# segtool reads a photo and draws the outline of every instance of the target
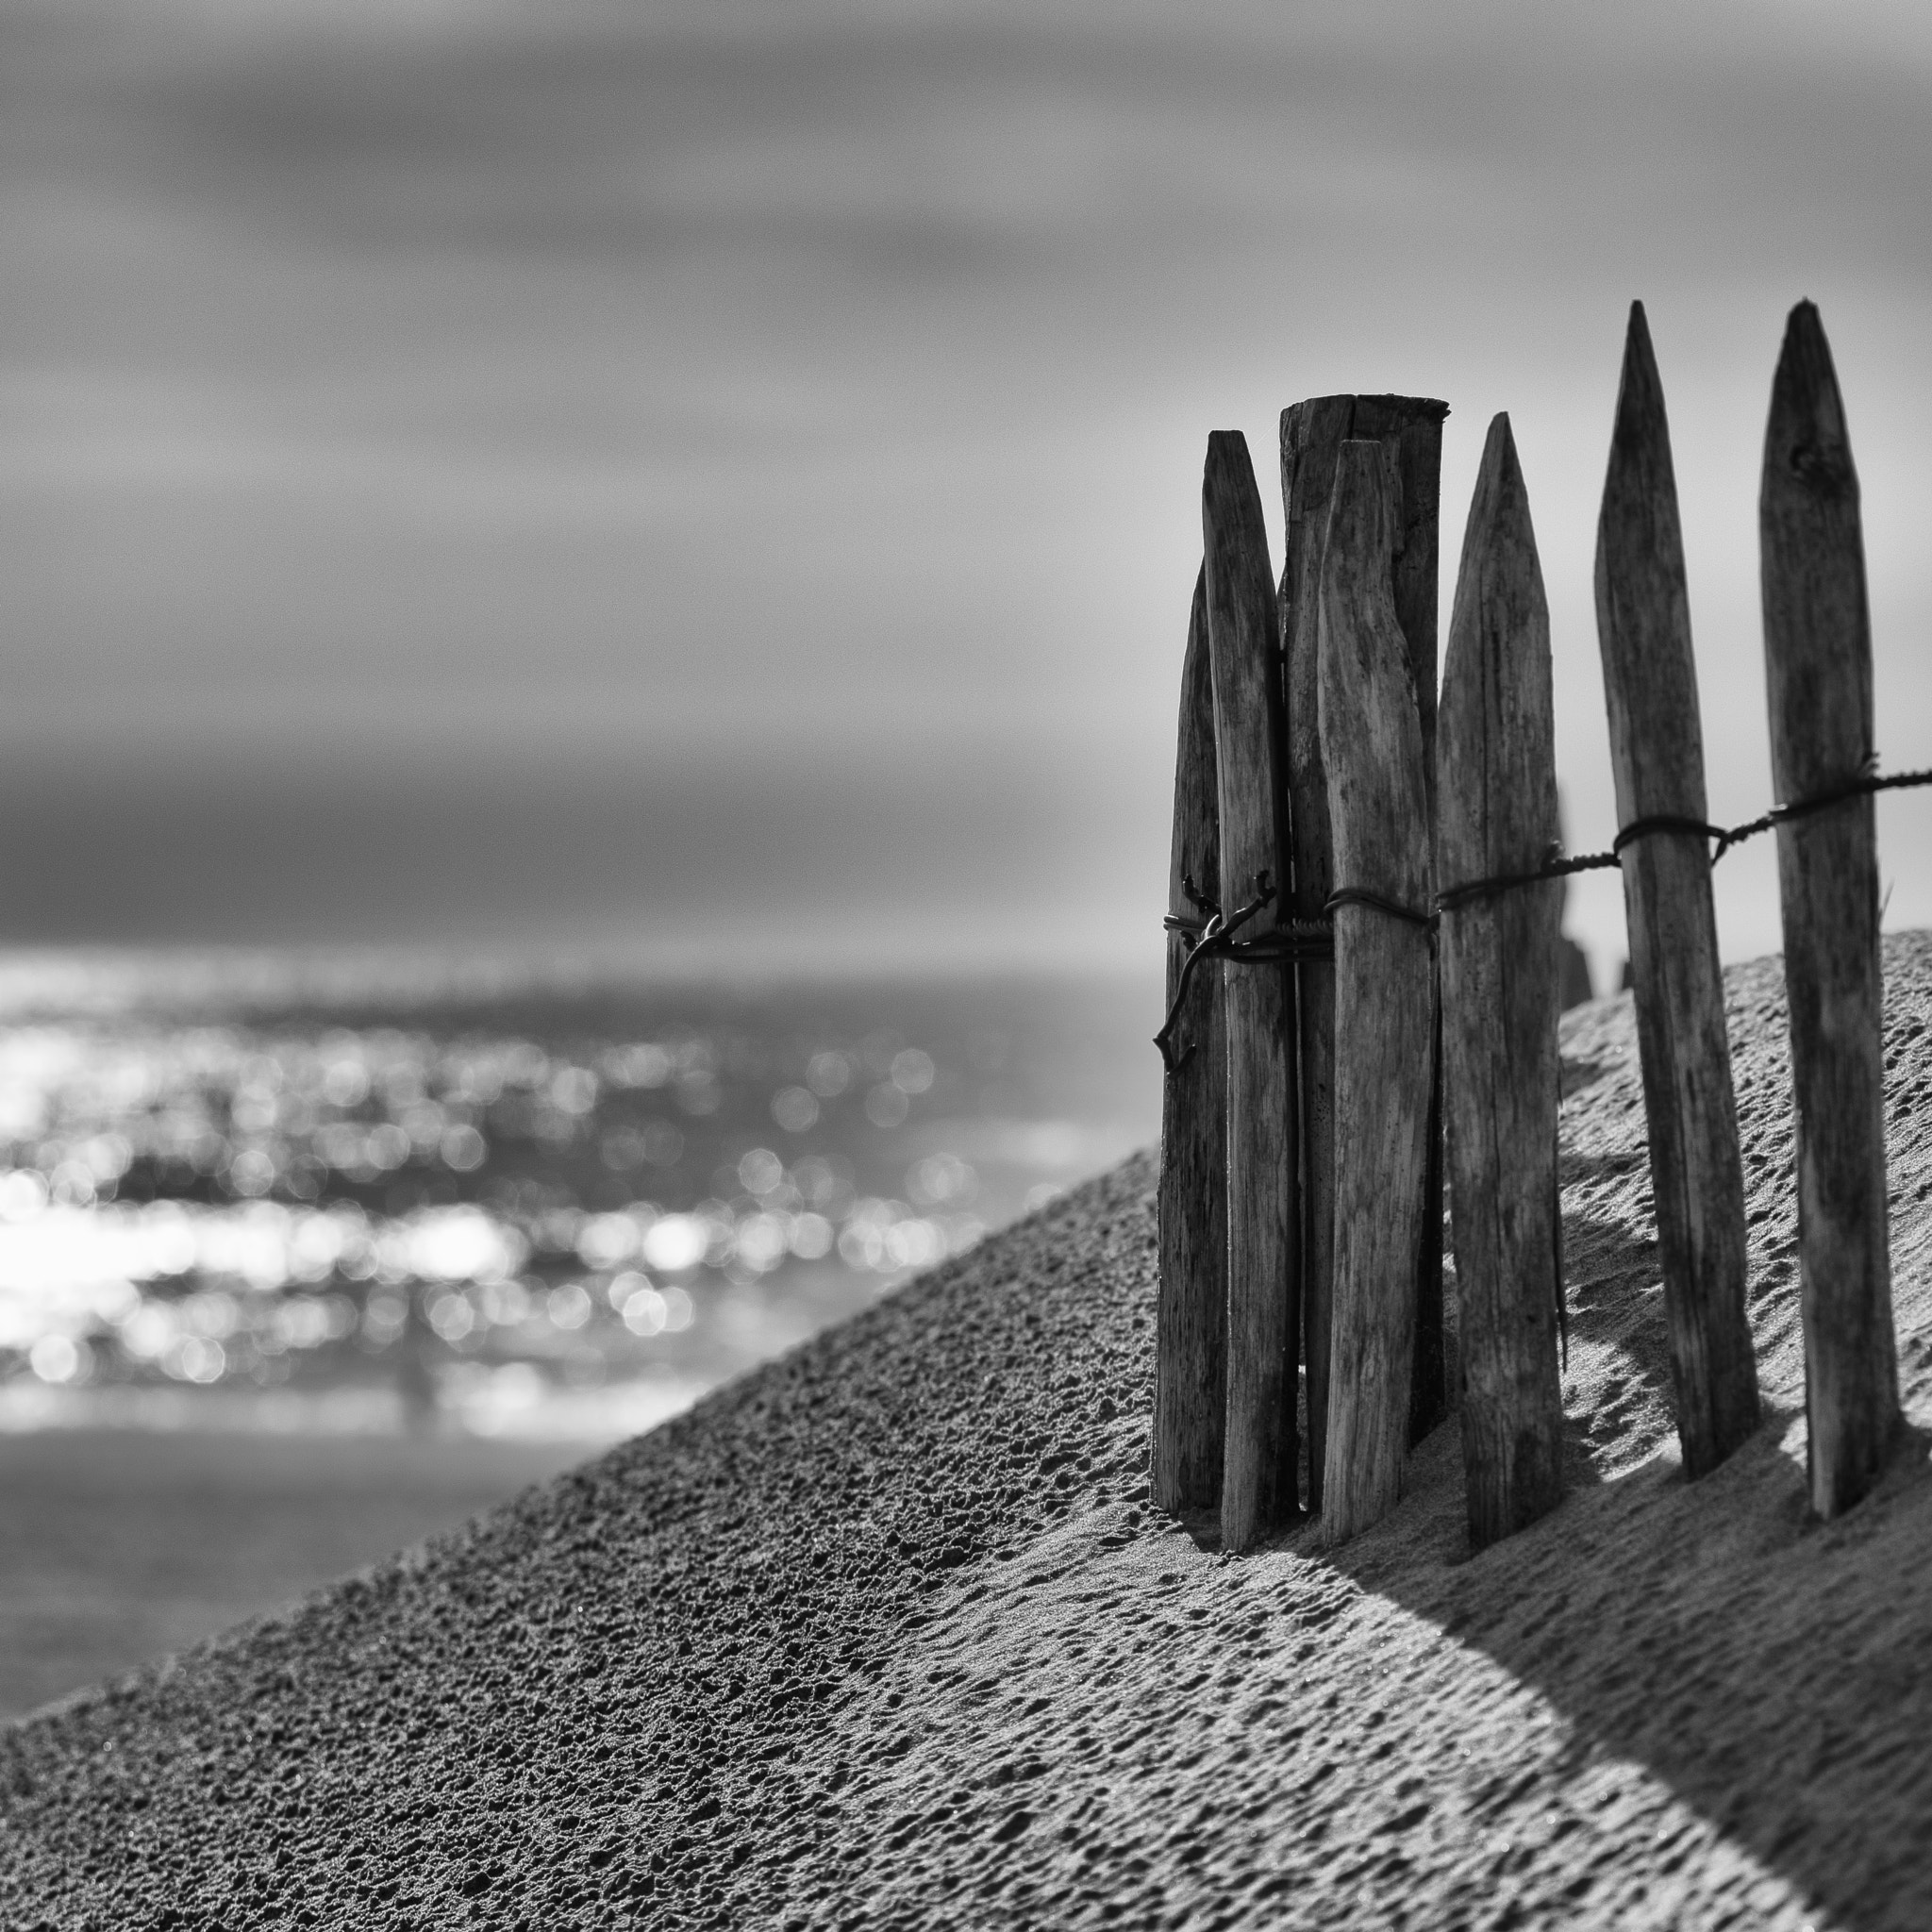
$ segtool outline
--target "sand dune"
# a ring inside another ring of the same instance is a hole
[[[1806,1521],[1789,1106],[1776,961],[1729,978],[1754,1237],[1753,1308],[1771,1421],[1733,1463],[1694,1488],[1676,1470],[1628,1001],[1580,1008],[1564,1025],[1572,1492],[1552,1519],[1472,1560],[1465,1546],[1455,1423],[1418,1451],[1398,1513],[1336,1555],[1304,1532],[1241,1561],[1150,1512],[1145,1483],[1154,1262],[1151,1158],[1142,1156],[658,1430],[463,1527],[158,1670],[69,1701],[0,1735],[0,1897],[8,1925],[650,1926],[1924,1926],[1932,1923],[1932,1496],[1921,1432],[1932,1422],[1932,942],[1917,934],[1888,946],[1895,1282],[1911,1433],[1879,1495],[1828,1528]]]

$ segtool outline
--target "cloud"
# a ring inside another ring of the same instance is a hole
[[[1811,292],[1835,328],[1873,508],[1874,594],[1894,635],[1926,586],[1903,499],[1932,416],[1921,349],[1932,302],[1924,104],[1932,43],[1922,9],[1898,7],[1167,6],[251,4],[231,0],[14,0],[0,29],[0,613],[12,658],[0,748],[47,740],[104,772],[131,743],[193,775],[264,745],[359,757],[372,714],[399,741],[536,746],[569,770],[621,735],[660,773],[734,786],[792,821],[839,810],[823,773],[782,802],[770,767],[805,718],[831,773],[860,769],[884,718],[918,717],[1004,771],[1038,735],[1132,775],[1130,810],[1158,846],[1180,618],[1198,549],[1197,462],[1207,428],[1242,424],[1266,482],[1275,408],[1300,393],[1402,388],[1449,398],[1445,570],[1486,416],[1508,406],[1525,456],[1557,617],[1567,791],[1579,838],[1608,814],[1587,562],[1624,301],[1648,298],[1676,420],[1707,687],[1756,691],[1750,510],[1762,394],[1784,304]],[[1714,790],[1756,806],[1764,758],[1750,707],[1708,705]],[[1040,840],[961,804],[956,838],[1003,843],[993,875],[1038,882]],[[753,871],[751,819],[710,812],[717,864]],[[1579,911],[1614,943],[1616,908],[1582,893]]]

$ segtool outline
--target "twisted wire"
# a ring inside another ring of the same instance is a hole
[[[1620,866],[1624,850],[1641,839],[1664,833],[1698,836],[1716,842],[1708,861],[1713,868],[1731,848],[1765,832],[1854,799],[1885,791],[1932,785],[1932,768],[1880,776],[1873,753],[1864,759],[1859,776],[1809,798],[1775,807],[1757,818],[1728,828],[1681,814],[1645,814],[1621,828],[1607,851],[1565,858],[1556,846],[1541,868],[1462,882],[1437,892],[1433,910],[1424,912],[1361,888],[1343,887],[1329,895],[1319,919],[1289,921],[1249,941],[1235,935],[1276,896],[1268,873],[1258,875],[1257,897],[1229,916],[1185,874],[1182,891],[1208,914],[1201,921],[1172,913],[1163,916],[1163,928],[1193,937],[1162,1025],[1155,1040],[1169,1076],[1175,1073],[1194,1049],[1174,1052],[1174,1038],[1197,964],[1216,957],[1237,964],[1294,964],[1333,958],[1333,913],[1341,906],[1359,905],[1434,932],[1442,914],[1501,892],[1585,872]]]

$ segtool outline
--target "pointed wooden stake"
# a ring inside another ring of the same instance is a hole
[[[1382,1518],[1398,1500],[1408,1433],[1415,1326],[1417,1257],[1423,1239],[1434,1013],[1430,946],[1426,925],[1375,906],[1345,902],[1335,907],[1334,1294],[1323,1519],[1324,1541],[1338,1543]],[[1400,496],[1392,456],[1375,441],[1348,441],[1340,449],[1321,576],[1319,712],[1338,890],[1367,892],[1426,916],[1430,876],[1426,799],[1420,722],[1390,574]]]
[[[1463,1433],[1471,1539],[1477,1547],[1524,1527],[1561,1498],[1562,1419],[1557,1347],[1560,1286],[1556,1157],[1560,886],[1555,880],[1481,897],[1443,913],[1441,931],[1445,1104],[1463,1378]],[[1468,521],[1452,617],[1439,727],[1439,882],[1445,892],[1465,882],[1536,870],[1558,837],[1548,617],[1529,510],[1506,414],[1491,423]]]
[[[1277,965],[1225,968],[1227,1228],[1227,1402],[1221,1524],[1224,1548],[1243,1551],[1296,1512],[1297,1441],[1292,1351],[1298,1318],[1292,975]],[[1270,932],[1283,912],[1284,853],[1277,778],[1282,733],[1275,599],[1259,497],[1243,436],[1217,431],[1208,440],[1203,503],[1207,595],[1218,767],[1221,905],[1230,919],[1265,895],[1265,905],[1240,928],[1244,939]]]
[[[1194,973],[1164,1088],[1158,1208],[1159,1264],[1152,1476],[1156,1505],[1170,1513],[1218,1505],[1222,1488],[1225,1395],[1226,1255],[1225,1054],[1220,965],[1205,961]],[[1205,565],[1194,589],[1181,684],[1169,898],[1175,918],[1201,922],[1219,885],[1218,811],[1213,699]],[[1167,999],[1172,1006],[1192,941],[1186,931],[1169,931],[1167,946]]]
[[[1811,1506],[1823,1517],[1840,1514],[1870,1490],[1896,1436],[1900,1414],[1890,1295],[1883,1113],[1879,911],[1874,801],[1866,794],[1778,824],[1777,843],[1797,1131],[1797,1175]],[[1774,383],[1760,491],[1761,576],[1774,786],[1781,804],[1803,803],[1859,776],[1874,751],[1871,648],[1857,486],[1835,371],[1816,308],[1807,301],[1791,310]]]
[[[1743,1189],[1707,838],[1694,829],[1648,833],[1624,849],[1622,866],[1653,1178],[1684,1468],[1694,1478],[1716,1467],[1758,1426],[1756,1364],[1745,1307],[1746,1248]],[[1663,815],[1700,824],[1708,812],[1684,562],[1664,399],[1641,305],[1633,302],[1598,533],[1595,594],[1619,823]]]
[[[1426,776],[1433,787],[1441,429],[1447,405],[1423,397],[1339,395],[1309,399],[1283,410],[1280,421],[1281,474],[1287,536],[1281,591],[1287,688],[1288,780],[1297,917],[1320,917],[1333,885],[1331,838],[1318,721],[1320,565],[1331,508],[1337,454],[1344,440],[1373,440],[1394,451],[1403,498],[1392,574],[1394,603],[1416,686]],[[1309,1430],[1309,1508],[1321,1507],[1326,1432],[1334,1216],[1334,969],[1324,960],[1297,968],[1302,1109],[1303,1320]],[[1433,1224],[1426,1209],[1418,1284],[1418,1343],[1410,1425],[1433,1424],[1442,1406],[1440,1163],[1433,1159],[1425,1191],[1433,1201]]]

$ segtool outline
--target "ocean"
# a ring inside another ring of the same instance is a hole
[[[652,1425],[724,1380],[803,1340],[1158,1135],[1159,979],[1124,975],[669,982],[611,967],[528,966],[422,955],[20,956],[0,963],[0,1430],[129,1429],[609,1441]]]

